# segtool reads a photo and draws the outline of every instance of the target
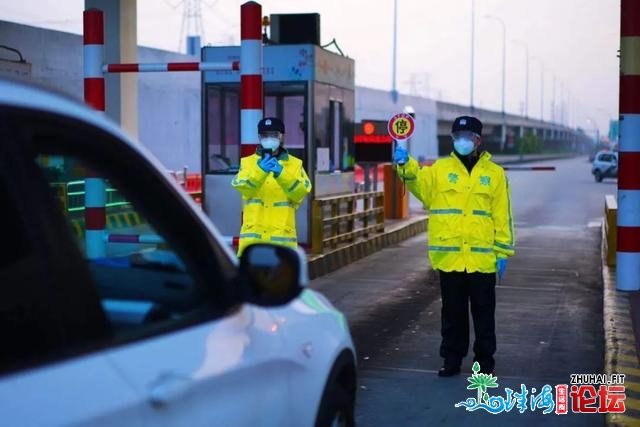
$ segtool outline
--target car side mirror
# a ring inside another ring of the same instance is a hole
[[[308,274],[306,257],[301,250],[264,243],[258,243],[246,247],[240,258],[240,284],[244,301],[263,306],[277,306],[287,304],[297,297],[308,283]]]

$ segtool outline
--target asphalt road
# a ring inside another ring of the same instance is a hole
[[[569,384],[571,373],[601,373],[603,360],[602,289],[600,267],[600,222],[603,215],[604,195],[616,193],[615,179],[597,183],[592,178],[586,157],[536,163],[557,166],[555,172],[509,171],[517,237],[516,256],[510,260],[506,274],[497,290],[497,349],[495,374],[498,387],[487,390],[491,396],[506,396],[506,387],[518,393],[524,385],[530,394],[538,395],[544,385]],[[359,367],[359,389],[357,399],[357,421],[359,426],[494,425],[569,425],[578,426],[603,425],[605,416],[596,414],[542,414],[543,409],[531,410],[530,406],[521,414],[517,407],[494,416],[483,410],[469,411],[454,405],[476,395],[476,390],[468,390],[473,355],[471,350],[464,362],[462,375],[451,378],[438,378],[436,373],[442,362],[438,354],[440,339],[440,299],[437,273],[431,270],[426,259],[426,235],[422,234],[313,281],[311,286],[322,291],[348,318],[358,353]]]

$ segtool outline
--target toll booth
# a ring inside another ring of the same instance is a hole
[[[314,188],[298,210],[296,218],[298,241],[301,245],[310,246],[311,214],[311,201],[313,197],[353,193],[354,189],[354,160],[353,127],[355,112],[355,73],[353,60],[329,51],[315,44],[263,45],[263,80],[264,106],[263,117],[274,116],[281,118],[285,125],[284,145],[290,153],[301,159]],[[202,107],[203,111],[202,147],[203,206],[208,216],[225,236],[238,236],[241,225],[242,202],[239,193],[231,187],[231,180],[238,170],[241,154],[240,131],[240,73],[236,71],[208,71],[203,73]],[[224,62],[240,60],[240,46],[204,47],[202,51],[202,62]]]

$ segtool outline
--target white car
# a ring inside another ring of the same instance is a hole
[[[290,249],[265,244],[252,246],[238,261],[211,222],[144,147],[128,138],[117,125],[80,103],[42,89],[0,79],[0,202],[3,226],[0,267],[0,424],[8,426],[49,426],[72,425],[109,426],[353,426],[356,383],[355,351],[345,318],[319,293],[303,287],[308,282],[304,255]],[[86,256],[86,242],[100,232],[102,257]],[[103,177],[107,190],[98,192],[85,188],[85,177]]]
[[[605,178],[617,178],[618,174],[618,153],[613,151],[604,150],[598,152],[595,156],[592,165],[592,173],[597,183],[600,182]]]

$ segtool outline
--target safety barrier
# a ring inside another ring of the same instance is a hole
[[[201,204],[202,200],[202,179],[201,174],[187,174],[184,186],[186,192],[193,198],[196,203]]]
[[[201,174],[197,173],[187,173],[186,166],[182,172],[169,171],[170,173],[176,181],[194,200],[197,204],[201,205],[202,201],[202,178]]]
[[[55,195],[63,206],[64,212],[68,213],[81,211],[85,210],[85,180],[76,180],[67,182],[57,182],[51,183],[51,187],[55,190]],[[105,208],[110,208],[131,205],[117,189],[108,186],[106,189],[106,195]]]
[[[65,212],[85,211],[85,180],[75,180],[75,181],[51,183],[51,187],[54,189],[56,198],[60,201]],[[197,203],[201,205],[202,197],[202,179],[201,174],[196,173],[188,174],[181,176],[175,173],[171,173],[174,178]],[[118,190],[109,186],[107,181],[105,208],[111,208],[121,206],[129,206],[130,204]]]
[[[611,267],[616,265],[617,232],[617,199],[615,195],[605,195],[605,215],[603,227],[604,234],[602,243],[607,265]]]
[[[335,248],[340,244],[346,242],[354,243],[359,237],[367,237],[371,234],[384,233],[384,192],[380,191],[317,198],[312,201],[312,221],[311,250],[313,254],[322,254],[326,248]]]
[[[125,228],[137,228],[147,224],[146,220],[143,218],[136,212],[132,210],[128,209],[113,213],[107,213],[105,219],[106,220],[105,235],[108,242],[109,240],[107,230],[117,230]],[[83,238],[85,235],[86,226],[84,217],[70,218],[71,224],[78,238]]]

